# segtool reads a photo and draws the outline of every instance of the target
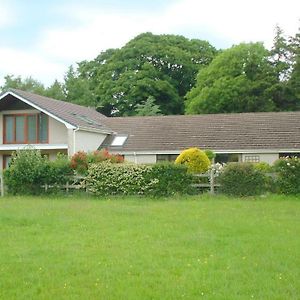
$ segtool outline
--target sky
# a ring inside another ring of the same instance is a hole
[[[122,47],[131,39],[143,32],[151,32],[155,34],[176,34],[191,38],[206,40],[216,47],[224,49],[243,42],[264,42],[265,46],[270,48],[274,37],[274,29],[277,24],[283,29],[286,35],[294,35],[300,26],[300,0],[205,0],[75,0],[0,0],[0,87],[4,80],[4,76],[8,74],[18,76],[27,77],[31,76],[48,86],[57,78],[61,82],[69,66],[83,60],[90,60],[96,57],[100,52],[110,48]]]

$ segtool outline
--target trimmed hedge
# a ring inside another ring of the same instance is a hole
[[[113,164],[109,162],[101,162],[103,163],[93,164],[89,167],[87,176],[84,184],[86,189],[90,192],[96,195],[141,195],[164,196],[172,195],[177,193],[182,194],[188,193],[192,191],[190,187],[191,180],[191,176],[187,174],[185,167],[179,166],[172,164],[143,165],[127,164]]]
[[[276,161],[274,168],[277,174],[276,185],[279,193],[288,194],[300,194],[300,159],[296,157],[290,158],[286,157],[288,158],[282,158]]]
[[[175,164],[179,164],[187,166],[187,169],[189,173],[202,173],[206,172],[209,168],[211,164],[211,163],[208,157],[205,153],[205,152],[197,148],[190,148],[181,152],[181,154],[176,158],[175,163]]]
[[[229,195],[238,196],[250,196],[257,195],[261,194],[266,191],[266,177],[264,174],[264,172],[257,168],[251,163],[230,163],[225,167],[220,176],[220,185],[221,183],[220,191],[225,194]]]

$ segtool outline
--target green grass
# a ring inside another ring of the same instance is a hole
[[[300,200],[295,197],[271,196],[263,198],[238,199],[204,196],[156,200],[132,198],[99,200],[90,198],[9,197],[0,199],[0,299],[176,299],[300,299]]]

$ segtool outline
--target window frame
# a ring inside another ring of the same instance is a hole
[[[41,113],[19,113],[15,114],[7,114],[3,115],[3,144],[45,144],[49,142],[49,119],[48,115],[44,114],[47,116],[47,140],[46,140],[42,142],[40,140],[40,117]],[[17,141],[16,138],[16,117],[20,117],[18,116],[23,116],[24,118],[24,141]],[[28,129],[28,117],[30,116],[35,116],[36,118],[36,140],[34,141],[29,141],[28,138],[29,134]],[[6,118],[8,117],[13,117],[13,141],[7,141],[6,136]]]

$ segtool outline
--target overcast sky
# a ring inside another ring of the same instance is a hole
[[[300,0],[205,0],[97,0],[0,0],[0,86],[3,82],[3,77],[7,74],[21,75],[23,77],[31,76],[49,86],[55,79],[62,80],[68,66],[85,59],[92,59],[105,49],[110,48],[120,47],[140,33],[149,31],[158,34],[179,34],[190,38],[205,39],[218,48],[227,48],[234,44],[242,42],[263,41],[268,48],[272,43],[275,25],[279,24],[285,31],[286,35],[294,35],[300,25]]]

